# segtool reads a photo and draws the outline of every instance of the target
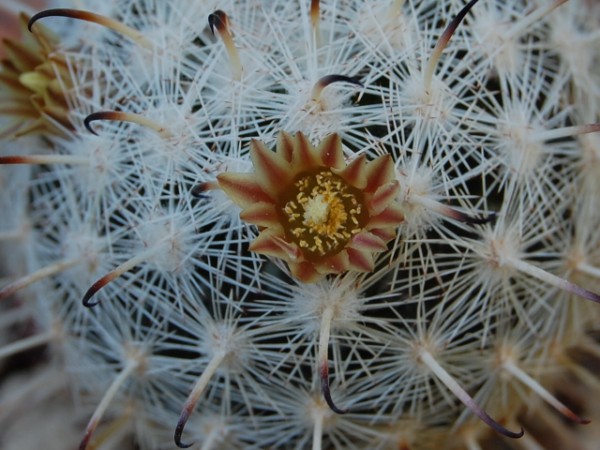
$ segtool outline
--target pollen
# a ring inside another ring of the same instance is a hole
[[[320,170],[299,174],[281,198],[280,209],[282,213],[281,219],[287,239],[295,243],[303,249],[308,260],[325,257],[337,253],[349,242],[352,237],[361,231],[368,219],[367,209],[364,203],[364,197],[361,191],[350,185],[339,176],[327,169],[320,168]]]

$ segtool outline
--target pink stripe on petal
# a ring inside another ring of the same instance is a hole
[[[265,230],[259,234],[259,236],[249,245],[249,250],[254,252],[279,258],[281,259],[294,261],[300,257],[301,253],[297,246],[287,242],[277,234],[271,230]]]
[[[261,187],[275,198],[278,192],[290,182],[291,172],[291,166],[284,160],[282,156],[270,150],[261,142],[257,140],[252,140],[250,154],[256,174],[256,178]]]
[[[342,149],[341,140],[338,134],[333,134],[326,137],[321,143],[317,149],[317,153],[319,154],[322,161],[325,166],[328,167],[340,169],[344,166],[344,161]]]
[[[296,135],[296,146],[292,161],[292,166],[295,174],[310,168],[315,167],[320,165],[320,162],[315,150],[306,137],[300,131]]]
[[[277,145],[277,152],[283,159],[289,163],[291,163],[294,152],[294,138],[289,134],[285,132],[280,132],[278,136]]]
[[[387,246],[385,241],[378,236],[368,231],[364,230],[354,236],[349,243],[348,246],[354,249],[372,252],[381,252],[387,250]]]
[[[247,207],[257,202],[273,202],[272,198],[268,195],[256,181],[254,175],[242,173],[223,173],[217,176],[217,180],[220,188],[231,198],[234,203],[243,208]]]
[[[348,270],[350,265],[348,254],[345,248],[338,253],[329,257],[325,258],[317,263],[315,263],[316,269],[319,273],[323,274],[327,274],[331,273],[335,274],[344,272]]]
[[[394,163],[390,155],[383,155],[368,163],[366,168],[367,184],[364,190],[368,193],[375,192],[379,187],[392,181],[395,179]]]
[[[396,229],[394,228],[375,228],[370,230],[371,233],[377,236],[383,241],[387,243],[396,237]]]
[[[293,276],[299,280],[305,283],[313,283],[321,279],[323,275],[317,272],[313,264],[304,261],[299,263],[288,263],[289,268]]]
[[[341,170],[333,169],[332,172],[338,175],[343,179],[349,184],[359,189],[364,189],[367,183],[365,167],[366,159],[365,155],[361,154]]]
[[[373,196],[369,202],[369,206],[372,212],[372,214],[376,215],[383,211],[394,200],[398,193],[400,186],[398,181],[394,180],[378,188]]]
[[[387,228],[396,227],[404,221],[404,216],[400,208],[396,205],[392,205],[379,214],[370,218],[366,228],[370,230],[374,228]]]
[[[360,271],[365,272],[370,272],[374,270],[374,264],[372,252],[364,251],[352,248],[347,248],[350,264],[350,270]]]
[[[265,202],[259,202],[249,206],[240,213],[240,219],[258,226],[275,228],[280,226],[279,217],[275,208],[274,204]]]

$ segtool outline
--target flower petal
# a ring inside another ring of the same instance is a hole
[[[369,252],[382,252],[388,249],[385,241],[378,236],[368,231],[363,230],[352,238],[348,244],[349,247],[358,250]]]
[[[332,169],[332,172],[338,175],[349,184],[359,189],[364,189],[367,183],[365,167],[366,159],[365,155],[361,154],[346,166],[340,170],[338,169]]]
[[[320,157],[323,164],[327,167],[342,169],[345,165],[343,156],[341,140],[338,134],[335,133],[328,136],[322,141],[317,149],[317,153]]]
[[[370,251],[360,250],[353,248],[348,248],[347,251],[349,257],[350,265],[350,270],[365,272],[370,272],[374,270],[374,262],[373,255]]]
[[[404,216],[401,209],[398,205],[394,204],[387,208],[379,214],[375,216],[371,217],[366,227],[369,231],[375,228],[393,228],[401,224],[404,220]]]
[[[396,229],[395,227],[393,228],[383,228],[371,229],[370,232],[378,237],[384,242],[386,243],[390,241],[396,237]]]
[[[283,259],[284,260],[293,262],[298,260],[302,255],[301,251],[295,244],[285,241],[277,232],[270,229],[267,229],[260,233],[254,241],[249,245],[249,250],[258,253]]]
[[[288,266],[293,276],[299,280],[305,283],[313,283],[318,281],[324,276],[317,271],[312,263],[304,261],[297,263],[288,263]]]
[[[399,182],[395,180],[381,186],[377,189],[375,193],[372,197],[369,202],[369,206],[371,210],[371,214],[376,215],[383,211],[386,207],[387,208],[397,195],[400,187]]]
[[[335,274],[344,272],[348,270],[350,266],[350,263],[347,250],[345,249],[337,253],[322,260],[318,261],[315,265],[317,271],[322,274],[327,274],[331,273]]]
[[[262,188],[275,199],[278,192],[283,188],[289,184],[291,175],[291,167],[281,155],[268,149],[263,143],[254,139],[251,142],[250,154],[255,171],[255,177]]]
[[[241,173],[222,173],[217,176],[217,180],[220,187],[231,199],[235,203],[239,206],[245,208],[257,202],[273,202],[272,198],[267,194],[257,182],[253,174]]]
[[[240,214],[240,219],[258,226],[267,227],[274,229],[281,227],[279,217],[274,204],[267,202],[257,202],[244,209]]]
[[[383,155],[370,162],[366,168],[367,184],[364,190],[368,193],[375,192],[379,187],[392,181],[395,179],[394,163],[390,155]]]
[[[280,132],[278,136],[277,143],[277,152],[283,159],[291,164],[294,153],[294,149],[295,141],[293,137],[288,133],[284,132]]]
[[[299,132],[296,135],[294,153],[292,161],[292,166],[295,174],[296,174],[310,168],[315,167],[320,165],[320,161],[318,155],[313,147],[303,133]]]

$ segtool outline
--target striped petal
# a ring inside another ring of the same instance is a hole
[[[296,135],[296,144],[292,162],[294,173],[298,173],[310,168],[320,165],[320,160],[314,148],[305,136],[300,131]]]
[[[348,270],[350,266],[350,263],[347,251],[344,249],[334,255],[327,257],[315,264],[317,271],[322,274],[336,274],[344,272]]]
[[[255,177],[262,188],[266,192],[274,198],[276,198],[281,189],[289,184],[291,175],[291,167],[282,156],[270,150],[261,142],[256,140],[252,140],[250,154],[255,171]]]
[[[379,214],[373,217],[371,217],[366,227],[369,230],[376,228],[390,228],[395,227],[401,224],[404,220],[404,216],[400,207],[394,204],[383,211]]]
[[[288,261],[295,261],[301,258],[302,254],[298,247],[295,244],[285,241],[282,236],[272,230],[268,229],[259,234],[255,240],[249,245],[249,250],[258,253],[282,259]]]
[[[271,196],[266,193],[258,183],[254,174],[238,173],[223,173],[217,176],[217,180],[220,187],[231,199],[235,203],[242,208],[246,208],[251,205],[258,202],[273,202]]]
[[[363,272],[370,272],[374,270],[374,260],[373,255],[370,251],[361,250],[353,248],[349,248],[347,251],[349,258],[350,265],[350,269]]]
[[[395,179],[394,163],[390,155],[384,155],[379,157],[367,164],[366,170],[367,184],[364,190],[368,193],[375,192],[379,187],[392,181]]]
[[[345,164],[342,149],[341,139],[338,134],[331,134],[322,141],[317,149],[317,154],[319,155],[323,165],[330,168],[341,169],[343,168]]]
[[[364,189],[367,183],[366,174],[365,170],[366,158],[364,154],[361,154],[351,162],[347,166],[342,169],[332,169],[332,172],[338,175],[343,179],[349,184],[359,189]]]
[[[288,263],[290,271],[295,278],[305,283],[314,283],[323,278],[323,275],[318,272],[313,264],[306,261],[296,263]]]
[[[280,132],[278,136],[277,143],[277,153],[287,162],[291,164],[294,153],[294,138],[289,134],[285,132]]]
[[[265,202],[259,202],[249,206],[240,213],[240,218],[245,221],[261,227],[268,227],[272,229],[277,229],[281,227],[280,223],[280,219],[273,203]]]
[[[396,237],[396,229],[395,227],[393,228],[385,228],[371,229],[369,232],[378,237],[384,242],[386,243],[390,241]]]
[[[400,186],[398,181],[395,180],[379,187],[376,191],[372,197],[369,202],[369,206],[373,215],[376,215],[382,212],[385,208],[389,206],[391,202],[395,199],[398,194]]]
[[[382,252],[388,249],[385,241],[378,236],[369,231],[363,230],[352,238],[348,245],[351,248],[364,251],[371,252]]]

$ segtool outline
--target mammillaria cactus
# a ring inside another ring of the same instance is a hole
[[[24,437],[58,448],[142,449],[380,449],[597,448],[598,428],[585,423],[599,420],[598,393],[600,290],[600,7],[584,0],[460,0],[214,1],[84,0],[30,13],[25,41],[43,42],[43,51],[10,39],[0,89],[2,147],[0,151],[0,238],[4,279],[0,287],[2,360],[45,347],[44,359],[24,374],[5,364],[0,406],[2,448],[26,448]],[[47,417],[67,409],[73,398],[77,405],[70,421]],[[47,424],[23,436],[19,431],[29,419]]]

